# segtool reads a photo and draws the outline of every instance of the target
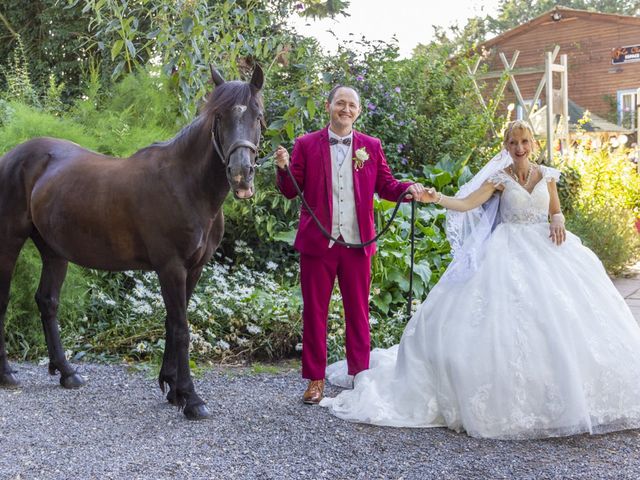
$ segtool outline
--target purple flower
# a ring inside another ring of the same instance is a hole
[[[397,86],[396,88],[395,86],[395,91],[396,93],[400,93],[401,91],[401,87]]]
[[[304,5],[302,3],[298,3],[295,8],[299,10],[300,10],[304,9]]]
[[[404,157],[402,157],[401,160],[402,165],[407,165],[408,163],[408,159]]]
[[[365,78],[361,75],[358,75],[356,78],[357,81],[363,81],[364,79]]]
[[[404,126],[405,124],[405,122],[403,121],[399,121],[398,124],[400,126]]]
[[[375,111],[376,109],[376,105],[372,104],[374,103],[369,102],[367,105],[367,108],[371,111]]]
[[[398,144],[397,147],[397,152],[400,153],[404,150],[404,144]]]

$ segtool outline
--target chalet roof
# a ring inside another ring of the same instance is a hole
[[[573,18],[596,19],[600,21],[611,22],[618,24],[625,24],[640,27],[640,17],[606,13],[568,8],[569,7],[556,6],[556,7],[527,22],[520,25],[478,45],[477,49],[481,50],[482,48],[489,49],[495,45],[515,36],[521,35],[541,25],[554,24],[560,26],[569,19]],[[556,12],[560,14],[561,19],[556,21],[552,20],[552,15]]]
[[[590,112],[589,115],[590,121],[581,126],[586,132],[603,133],[628,134],[633,132],[633,131],[608,121]],[[579,120],[584,117],[585,109],[569,99],[568,102],[568,107],[570,130],[575,131]]]

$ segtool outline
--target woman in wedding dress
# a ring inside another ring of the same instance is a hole
[[[524,122],[511,122],[505,135],[504,151],[490,162],[453,198],[429,189],[425,200],[438,203],[449,210],[447,227],[455,257],[451,265],[407,325],[399,345],[386,350],[373,350],[370,369],[357,374],[352,390],[344,390],[336,398],[325,398],[321,403],[335,415],[346,420],[398,427],[447,427],[477,437],[515,439],[570,435],[585,432],[596,433],[640,427],[640,330],[630,310],[609,279],[600,261],[575,235],[565,231],[556,187],[559,171],[530,162],[534,141],[530,128]],[[327,377],[334,384],[346,376],[344,361],[328,366]]]

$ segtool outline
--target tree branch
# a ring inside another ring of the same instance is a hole
[[[15,38],[19,38],[19,34],[14,30],[13,29],[6,18],[1,12],[0,14],[0,19],[2,22]]]

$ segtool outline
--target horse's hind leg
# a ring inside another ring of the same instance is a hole
[[[19,383],[9,363],[5,343],[5,334],[4,323],[6,311],[8,306],[11,280],[16,261],[25,239],[15,239],[12,241],[4,238],[0,238],[0,386],[7,387],[17,387]]]
[[[49,357],[49,374],[54,375],[58,370],[61,374],[60,383],[64,388],[78,388],[84,385],[85,381],[82,376],[78,374],[68,361],[65,356],[60,337],[57,316],[60,292],[66,275],[68,264],[67,260],[57,255],[36,232],[32,238],[41,255],[42,261],[42,272],[39,285],[35,297],[36,302],[40,311]]]

